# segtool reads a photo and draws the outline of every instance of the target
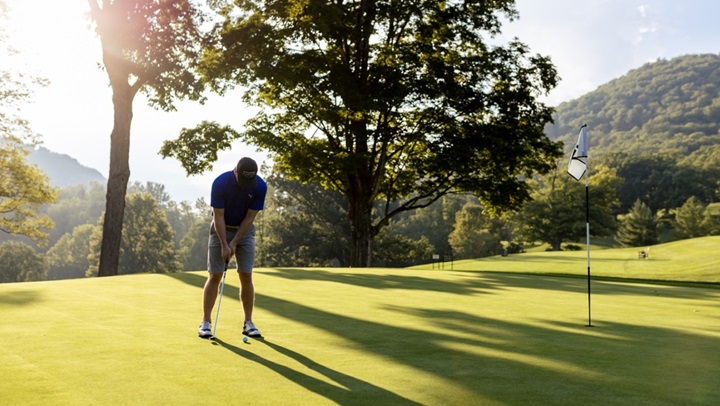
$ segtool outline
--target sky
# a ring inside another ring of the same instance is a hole
[[[580,97],[601,85],[649,62],[695,53],[720,53],[720,26],[716,21],[720,13],[720,0],[517,0],[519,19],[505,24],[499,42],[516,38],[530,46],[530,51],[551,57],[562,82],[542,100],[552,106]],[[5,0],[11,9],[11,20],[7,28],[8,42],[21,52],[11,63],[24,71],[48,79],[49,85],[35,90],[30,104],[21,107],[20,116],[29,121],[32,129],[40,135],[44,147],[54,152],[66,154],[107,177],[109,165],[110,135],[113,124],[113,112],[107,76],[98,66],[101,60],[100,43],[83,15],[89,10],[87,0]],[[211,181],[222,172],[232,169],[240,157],[251,156],[260,164],[268,162],[267,155],[237,141],[231,150],[220,153],[218,162],[205,174],[188,177],[179,162],[171,158],[163,159],[158,152],[164,141],[176,138],[183,128],[191,128],[205,120],[240,128],[255,112],[240,101],[241,91],[237,90],[222,97],[211,95],[205,105],[186,101],[178,103],[178,110],[170,113],[151,109],[141,94],[136,97],[131,132],[130,181],[161,183],[174,200],[193,202],[202,196],[208,202]],[[7,55],[0,55],[0,61],[9,61]]]

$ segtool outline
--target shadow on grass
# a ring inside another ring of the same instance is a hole
[[[17,291],[10,291],[4,292],[0,297],[0,305],[17,305],[15,306],[27,305],[36,302],[40,299],[39,292],[35,290],[30,290],[26,291],[21,290]]]
[[[246,359],[254,362],[276,372],[291,381],[307,389],[339,404],[345,404],[353,400],[360,402],[364,399],[382,399],[383,404],[394,405],[418,405],[420,404],[405,398],[377,386],[324,366],[303,355],[267,340],[268,339],[252,340],[257,344],[265,344],[277,352],[295,360],[309,369],[319,373],[338,384],[337,385],[323,381],[291,368],[264,358],[241,348],[216,338],[215,342],[224,348]]]
[[[456,282],[441,280],[432,277],[432,271],[428,271],[429,277],[420,277],[412,275],[384,274],[364,274],[356,272],[327,271],[320,269],[280,268],[266,268],[264,275],[298,281],[306,280],[334,282],[374,289],[389,289],[422,290],[432,292],[445,292],[459,294],[483,293],[496,287],[491,284],[486,284],[479,280]]]
[[[676,329],[614,322],[596,322],[593,329],[548,317],[532,325],[483,314],[481,307],[464,310],[444,310],[441,302],[437,309],[417,308],[393,304],[390,298],[386,309],[398,315],[391,320],[404,320],[402,326],[389,322],[368,321],[351,314],[342,314],[342,307],[326,311],[281,298],[256,294],[257,306],[278,316],[300,322],[340,337],[348,343],[349,356],[385,359],[437,377],[431,384],[448,396],[447,404],[468,402],[466,398],[452,399],[451,387],[460,387],[476,396],[479,402],[511,404],[632,404],[636,405],[713,404],[720,395],[720,330],[710,327],[704,335]],[[225,343],[225,347],[237,354],[267,367],[317,393],[341,404],[348,404],[361,392],[365,403],[372,404],[391,396],[388,404],[408,404],[410,400],[343,373],[318,364],[306,356],[267,341],[267,346],[350,389],[343,389]],[[578,282],[571,279],[522,275],[492,274],[490,282],[481,277],[474,286],[471,279],[451,289],[447,284],[450,293],[466,293],[486,289],[496,283],[527,288],[577,290]],[[371,275],[365,282],[360,270],[356,276],[341,272],[337,277],[325,271],[314,278],[367,286],[375,283],[400,289],[425,289],[429,281],[424,278],[393,276],[390,283],[382,283],[382,276]],[[604,285],[598,289],[605,295],[616,289],[632,291],[634,295],[650,295],[653,287]],[[200,288],[205,282],[201,275],[170,275]],[[433,330],[420,330],[409,326],[433,326]],[[312,276],[303,271],[296,280],[303,280]],[[338,304],[348,298],[338,297]]]
[[[717,293],[712,290],[720,290],[720,284],[704,283],[662,281],[595,276],[591,276],[591,294],[616,295],[669,296],[673,297],[703,299],[716,297]],[[510,273],[487,271],[453,271],[473,275],[480,279],[495,286],[508,286],[532,289],[587,293],[587,275],[549,274],[535,274]],[[616,282],[611,285],[599,282]]]
[[[459,294],[496,293],[509,287],[518,287],[567,292],[587,293],[586,275],[547,274],[530,274],[489,271],[448,270],[442,271],[428,271],[429,277],[420,277],[413,275],[389,274],[385,275],[344,272],[333,272],[320,269],[274,268],[267,268],[269,272],[263,272],[263,275],[298,281],[308,280],[340,283],[374,289],[422,290],[432,292],[443,292]],[[650,280],[642,280],[591,276],[591,283],[599,281],[611,281],[625,283],[646,283],[650,285],[673,286],[681,289],[661,289],[651,286],[632,286],[632,294],[637,294],[639,289],[644,294],[650,296],[672,295],[677,297],[700,298],[707,296],[704,291],[687,291],[686,287],[720,289],[720,284],[670,282]],[[431,272],[439,272],[460,274],[468,276],[459,282],[434,279]],[[627,294],[626,290],[614,288],[602,293],[609,294]]]

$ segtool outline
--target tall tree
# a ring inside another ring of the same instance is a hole
[[[455,227],[449,237],[449,240],[457,257],[462,259],[483,257],[495,255],[499,254],[502,250],[502,244],[503,236],[492,228],[492,219],[485,213],[483,207],[477,204],[467,203],[456,215]]]
[[[707,205],[703,204],[697,197],[692,196],[679,208],[674,211],[675,215],[674,228],[677,236],[682,239],[700,237],[711,234],[713,227],[713,217],[707,213]]]
[[[114,110],[114,125],[111,134],[110,163],[98,276],[117,275],[118,268],[125,200],[130,173],[129,158],[130,128],[133,114],[132,105],[134,98],[139,91],[147,93],[150,105],[168,111],[174,110],[173,100],[182,97],[201,99],[202,86],[194,73],[195,62],[201,41],[199,26],[202,15],[191,0],[88,0],[91,9],[90,15],[96,26],[96,31],[101,40],[103,52],[103,62],[112,90],[112,99]]]
[[[633,247],[658,244],[658,222],[650,207],[638,199],[627,214],[619,216],[620,223],[616,236],[616,240],[624,246]]]
[[[347,201],[351,236],[351,266],[371,266],[371,240],[397,214],[427,206],[449,192],[476,193],[487,206],[502,209],[516,207],[528,198],[530,191],[523,180],[536,171],[546,172],[552,168],[560,149],[543,134],[544,125],[550,121],[552,109],[537,100],[557,84],[557,72],[547,56],[531,55],[527,46],[518,41],[494,47],[485,40],[500,33],[503,17],[512,20],[518,16],[512,0],[453,2],[402,0],[383,2],[377,0],[312,2],[300,0],[238,0],[220,10],[226,19],[216,27],[217,41],[205,54],[205,77],[220,93],[236,83],[247,87],[246,102],[267,107],[246,123],[242,139],[272,153],[276,172],[304,182],[313,181],[342,193]],[[201,171],[235,132],[216,124],[202,123],[197,129],[184,131],[177,140],[164,144],[163,155],[177,157],[189,173]],[[377,200],[384,202],[380,210],[372,211]]]

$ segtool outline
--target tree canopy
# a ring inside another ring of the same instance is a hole
[[[218,9],[224,20],[215,27],[215,43],[205,51],[203,69],[206,81],[220,93],[234,85],[247,86],[245,101],[265,108],[247,122],[240,138],[271,153],[277,172],[304,182],[317,182],[346,196],[351,234],[351,266],[371,265],[370,241],[396,214],[427,206],[449,192],[474,192],[488,207],[502,209],[515,208],[530,196],[524,179],[536,172],[547,172],[553,167],[560,148],[542,133],[551,118],[552,109],[537,100],[557,84],[557,72],[548,57],[532,54],[526,45],[516,40],[504,45],[492,45],[486,40],[500,32],[503,18],[517,18],[513,0],[489,2],[380,1],[307,3],[303,1],[237,1]],[[203,123],[194,131],[184,131],[178,139],[165,145],[162,154],[179,158],[189,174],[208,167],[203,164],[236,133],[223,126]],[[212,140],[189,150],[199,139]],[[384,202],[380,210],[372,210],[377,200]]]

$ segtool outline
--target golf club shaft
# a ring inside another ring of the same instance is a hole
[[[228,261],[226,261],[225,264],[225,268],[223,274],[221,285],[219,293],[218,305],[216,313],[215,321],[213,326],[213,330],[212,337],[215,337],[215,334],[217,327],[221,304],[223,295],[225,280],[227,272],[228,265]]]

